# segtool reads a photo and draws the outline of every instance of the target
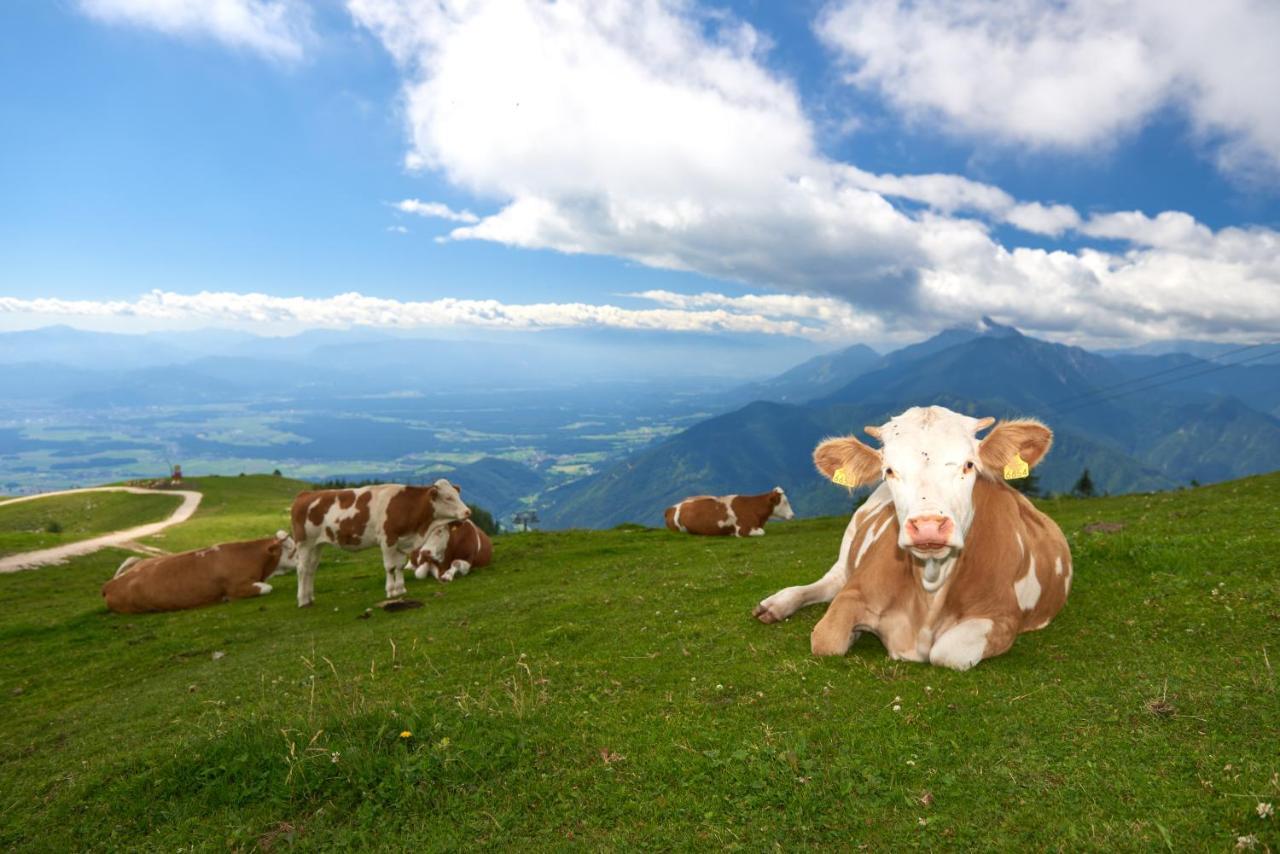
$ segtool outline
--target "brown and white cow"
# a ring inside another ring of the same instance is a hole
[[[492,542],[489,536],[469,519],[435,526],[428,536],[425,544],[410,556],[409,565],[414,571],[415,578],[424,579],[430,575],[445,583],[469,573],[471,569],[488,566],[492,558]]]
[[[867,432],[883,443],[878,451],[851,437],[824,440],[813,453],[817,468],[827,477],[854,487],[883,481],[854,515],[846,529],[836,564],[814,584],[784,589],[759,603],[753,614],[764,623],[782,621],[801,607],[820,602],[832,602],[810,637],[815,655],[843,655],[862,630],[877,634],[891,658],[927,662],[962,671],[1008,650],[1019,633],[1044,628],[1063,606],[1071,586],[1072,566],[1068,543],[1057,525],[1002,479],[1004,468],[1021,460],[1034,467],[1050,449],[1052,432],[1031,419],[1000,422],[981,441],[976,438],[994,419],[976,419],[936,406],[914,408]]]
[[[319,561],[318,548],[329,544],[352,552],[379,545],[387,577],[385,590],[388,598],[405,594],[403,570],[409,555],[421,547],[434,523],[468,518],[471,512],[462,501],[459,489],[447,480],[440,479],[430,486],[413,486],[386,484],[344,489],[301,492],[294,500],[291,513],[293,536],[298,548],[298,607],[306,607],[314,602],[314,574]]]
[[[139,613],[188,609],[229,600],[264,595],[273,589],[266,579],[296,565],[295,543],[283,530],[273,537],[223,544],[179,554],[127,559],[101,590],[109,610],[121,613]]]
[[[666,527],[673,531],[709,536],[763,536],[765,523],[772,518],[787,520],[794,518],[794,513],[782,487],[776,487],[769,492],[757,495],[701,496],[689,497],[666,509],[664,516]]]

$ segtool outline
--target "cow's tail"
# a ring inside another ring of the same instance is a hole
[[[124,560],[117,570],[113,578],[118,578],[134,565],[142,560],[142,558],[137,556],[133,556]]]
[[[673,505],[665,510],[664,518],[666,527],[673,531],[680,531],[676,520],[676,514],[678,509],[678,505]]]

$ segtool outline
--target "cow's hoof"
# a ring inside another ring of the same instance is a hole
[[[430,573],[425,567],[420,567],[414,570],[414,577],[420,580],[426,579]]]
[[[778,616],[767,606],[763,603],[759,603],[753,610],[753,616],[762,623],[769,624],[780,622],[782,618]]]
[[[311,607],[314,603],[314,601],[309,601],[305,602],[300,602],[298,605],[299,608],[304,608]]]

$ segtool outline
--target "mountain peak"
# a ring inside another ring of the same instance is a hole
[[[982,315],[979,325],[979,329],[982,335],[989,337],[1023,337],[1022,333],[1014,327],[1001,324],[997,322],[987,315]]]

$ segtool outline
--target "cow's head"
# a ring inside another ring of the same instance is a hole
[[[275,537],[281,546],[281,556],[276,568],[272,575],[282,574],[288,570],[297,568],[298,558],[296,542],[286,531],[278,530]]]
[[[795,514],[784,491],[781,487],[775,487],[770,494],[770,502],[772,506],[771,518],[776,518],[782,520],[790,520],[794,518]]]
[[[433,517],[435,521],[459,520],[469,518],[472,513],[460,497],[460,488],[443,478],[436,481],[431,488],[435,490],[432,500],[433,506]]]
[[[976,435],[994,422],[991,418],[975,419],[938,406],[912,408],[878,427],[866,426],[866,432],[883,443],[881,450],[872,449],[852,436],[826,440],[814,452],[815,464],[824,475],[851,487],[872,484],[883,478],[890,490],[899,521],[899,546],[922,559],[946,559],[962,549],[973,518],[973,490],[976,477],[1002,478],[1003,468],[1019,456],[1032,467],[1048,452],[1052,439],[1051,430],[1034,420],[1001,421],[980,441]]]

